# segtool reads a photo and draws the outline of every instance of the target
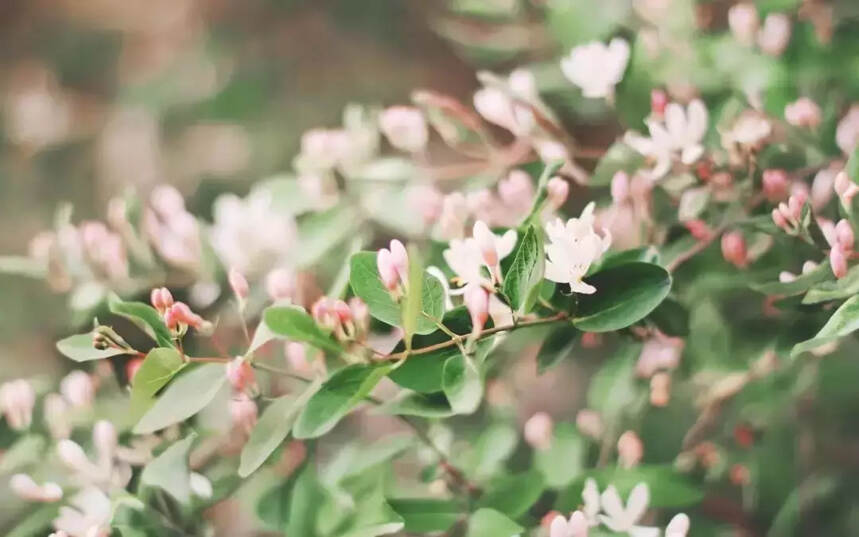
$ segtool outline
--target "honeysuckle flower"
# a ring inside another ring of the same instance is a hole
[[[568,520],[561,515],[558,515],[552,519],[549,532],[549,537],[588,537],[588,523],[583,513],[579,511],[573,512]]]
[[[745,240],[741,232],[737,231],[732,231],[722,235],[721,244],[722,255],[725,260],[739,268],[743,268],[747,266],[748,262],[748,254]]]
[[[102,491],[95,487],[87,487],[76,494],[70,501],[70,505],[61,507],[58,516],[52,523],[57,532],[66,534],[70,537],[107,537],[110,533],[110,522],[112,514],[111,501]]]
[[[582,281],[591,265],[601,257],[611,244],[611,237],[608,233],[601,237],[594,230],[594,204],[590,203],[583,211],[580,217],[570,219],[565,223],[559,219],[546,225],[547,237],[550,241],[546,248],[547,259],[544,277],[557,283],[568,284],[573,293],[592,294],[596,292],[596,288]]]
[[[37,484],[29,475],[20,473],[12,476],[9,482],[9,487],[12,492],[22,499],[33,502],[43,502],[47,503],[59,501],[63,495],[62,489],[58,484],[51,482],[47,482],[41,485]]]
[[[789,17],[782,13],[770,13],[765,19],[763,25],[759,31],[757,38],[758,44],[762,51],[767,54],[773,56],[780,56],[788,46],[791,35],[791,22]]]
[[[428,142],[429,134],[427,124],[422,112],[417,108],[409,106],[393,106],[384,110],[379,116],[379,125],[382,132],[392,146],[400,150],[414,153],[423,150]]]
[[[657,332],[656,335],[646,340],[643,346],[636,365],[636,371],[637,375],[643,378],[647,378],[652,377],[658,370],[671,370],[678,366],[685,344],[683,339],[675,337],[669,337]]]
[[[472,337],[478,336],[481,332],[489,316],[489,293],[484,287],[477,283],[471,282],[465,286],[463,293],[464,303],[470,315],[472,324]]]
[[[838,146],[844,154],[850,155],[859,144],[859,104],[853,104],[845,116],[840,120],[836,129],[836,142]]]
[[[83,371],[78,370],[70,372],[60,383],[60,392],[63,396],[73,407],[84,408],[91,406],[95,397],[95,384],[91,376]]]
[[[820,124],[822,117],[822,113],[820,107],[814,101],[807,97],[802,97],[795,101],[786,105],[784,115],[787,122],[793,126],[800,127],[816,128]]]
[[[546,450],[551,446],[553,430],[553,419],[546,412],[537,412],[530,417],[525,423],[523,432],[525,440],[531,447],[540,450]]]
[[[130,465],[119,456],[116,430],[110,422],[102,420],[95,424],[92,435],[97,458],[94,463],[89,459],[81,446],[72,440],[62,439],[57,444],[57,453],[61,462],[73,473],[73,477],[77,482],[87,485],[92,485],[107,490],[122,488],[126,486],[131,479],[132,473]]]
[[[35,402],[35,392],[31,384],[27,380],[19,379],[0,384],[0,410],[3,414],[9,427],[14,430],[22,430],[28,428],[32,421],[32,415]]]
[[[199,315],[193,312],[188,305],[181,301],[177,301],[164,313],[164,320],[167,327],[172,330],[179,332],[183,332],[188,327],[205,331],[207,325],[212,324],[207,322]]]
[[[242,199],[233,194],[223,194],[216,199],[213,206],[214,222],[210,234],[212,245],[222,262],[251,278],[265,272],[280,261],[286,259],[294,246],[296,235],[295,222],[292,215],[276,208],[269,192],[257,191]]]
[[[618,438],[617,447],[620,466],[627,468],[632,468],[638,465],[643,456],[644,450],[643,443],[638,435],[632,431],[626,431]]]
[[[152,305],[157,311],[163,315],[174,303],[173,297],[170,291],[165,287],[151,289],[150,297],[150,301]]]
[[[479,220],[475,222],[473,229],[473,238],[480,252],[483,262],[496,282],[501,282],[500,261],[510,254],[515,246],[517,233],[513,230],[509,230],[502,235],[495,235],[483,221]]]
[[[690,526],[690,521],[688,516],[683,513],[673,516],[665,530],[665,537],[686,537]]]
[[[543,109],[533,75],[525,69],[516,69],[506,79],[484,71],[478,73],[478,77],[485,85],[474,94],[473,103],[476,110],[483,118],[492,123],[508,130],[516,136],[524,136],[530,133],[535,127],[535,119],[530,106]]]
[[[803,208],[807,200],[807,196],[804,193],[800,192],[790,196],[787,203],[781,202],[777,208],[772,211],[772,217],[775,224],[779,227],[790,233],[795,232],[800,224]]]
[[[484,222],[478,220],[473,227],[473,238],[463,239],[455,239],[449,242],[449,248],[443,252],[443,256],[448,265],[456,274],[456,282],[464,286],[471,282],[489,288],[500,279],[500,262],[510,254],[515,246],[517,234],[515,230],[509,230],[502,235],[494,235]],[[488,276],[483,270],[484,266],[488,271]]]
[[[749,46],[753,44],[757,35],[760,22],[757,9],[753,3],[741,2],[731,7],[728,11],[728,22],[730,29],[737,41],[745,45]]]
[[[830,221],[820,218],[818,224],[831,248],[829,254],[830,263],[834,276],[840,279],[847,274],[848,267],[847,260],[853,249],[855,240],[853,230],[849,221],[844,219],[835,224]]]
[[[649,503],[649,489],[645,483],[640,483],[632,489],[625,507],[615,487],[611,485],[601,494],[601,503],[604,514],[598,515],[601,522],[611,530],[615,532],[626,533],[632,537],[658,537],[660,532],[658,528],[641,526],[637,525],[638,521],[642,518],[646,511]]]
[[[276,268],[269,272],[266,277],[266,291],[270,299],[274,301],[291,300],[296,302],[297,283],[295,273],[289,269],[283,268]]]
[[[686,165],[694,164],[703,154],[704,149],[701,143],[706,132],[708,121],[708,112],[702,101],[696,98],[684,109],[679,103],[671,103],[666,107],[664,121],[650,119],[646,121],[650,135],[649,139],[631,131],[625,135],[624,141],[634,149],[654,162],[654,167],[646,174],[652,179],[659,179],[668,173],[675,158]]]
[[[762,144],[770,135],[772,131],[772,125],[763,115],[756,111],[752,110],[746,110],[738,117],[729,130],[722,132],[722,145],[730,149],[735,143],[747,150],[751,150],[758,149]]]
[[[377,267],[381,280],[389,292],[395,292],[402,285],[405,289],[408,285],[408,268],[409,264],[407,252],[404,245],[398,239],[393,239],[390,243],[388,248],[381,248],[377,254]]]
[[[607,45],[596,41],[573,48],[567,57],[561,59],[561,68],[567,79],[580,88],[584,96],[590,98],[611,98],[614,93],[614,88],[622,79],[629,60],[630,50],[629,44],[621,38],[615,38]]]

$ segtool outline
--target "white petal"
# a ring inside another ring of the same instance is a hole
[[[686,116],[682,106],[676,103],[670,103],[665,110],[665,125],[667,132],[675,147],[682,147],[685,141],[686,133]]]
[[[654,144],[652,139],[643,136],[635,132],[629,131],[624,135],[624,142],[634,150],[645,156],[649,156],[653,154],[655,150]]]
[[[582,494],[586,514],[590,517],[594,516],[599,512],[600,506],[600,497],[598,487],[596,481],[592,478],[588,478],[585,483]]]
[[[706,132],[708,120],[708,114],[705,104],[699,99],[694,99],[689,105],[687,109],[687,135],[689,141],[700,142]]]
[[[568,537],[567,526],[567,522],[562,515],[557,515],[552,521],[550,525],[549,532],[549,537]]]
[[[670,521],[665,530],[665,537],[686,537],[690,526],[690,521],[688,516],[683,513],[674,516]]]
[[[569,283],[570,278],[569,271],[563,266],[556,264],[551,261],[547,261],[545,266],[544,277],[549,280],[559,283]]]
[[[634,522],[639,520],[644,514],[648,507],[649,501],[649,489],[646,483],[640,483],[633,488],[627,501],[627,506],[626,510],[630,520]]]
[[[703,155],[704,151],[703,146],[697,144],[695,145],[688,145],[684,147],[681,155],[681,159],[684,164],[691,164],[695,162]]]
[[[512,229],[506,232],[500,237],[496,236],[495,241],[495,245],[499,260],[503,259],[511,253],[515,246],[517,238],[517,232]]]
[[[659,537],[660,532],[659,528],[653,527],[638,526],[634,526],[628,529],[629,537]]]
[[[598,518],[600,522],[611,530],[615,532],[623,532],[628,530],[629,526],[623,518],[615,518],[601,514]]]
[[[602,507],[608,516],[614,519],[624,519],[626,514],[623,504],[616,488],[612,484],[601,494],[601,501]]]
[[[570,282],[571,291],[575,293],[584,294],[594,294],[597,290],[595,287],[581,281],[576,281],[574,282]]]

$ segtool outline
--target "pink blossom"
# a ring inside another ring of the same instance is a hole
[[[537,412],[528,419],[524,426],[524,437],[527,443],[534,448],[540,450],[546,450],[551,446],[553,430],[553,420],[546,412]]]
[[[249,285],[247,280],[243,274],[234,267],[230,267],[228,274],[228,278],[229,284],[234,294],[239,301],[243,301],[248,297],[249,291]]]
[[[620,465],[625,468],[632,468],[638,465],[643,456],[644,448],[642,441],[636,433],[632,431],[626,431],[620,437],[617,444]]]
[[[782,13],[770,13],[765,19],[763,25],[758,34],[758,44],[763,52],[772,56],[780,56],[788,46],[791,36],[791,22],[789,17]]]
[[[636,369],[638,376],[646,378],[651,377],[659,370],[670,369],[676,368],[680,360],[684,346],[684,341],[680,338],[664,336],[660,333],[646,341],[643,346],[637,362]]]
[[[728,12],[728,22],[731,30],[735,38],[741,43],[748,46],[753,44],[759,25],[759,16],[756,7],[751,3],[742,2],[735,5],[730,8]]]
[[[739,268],[743,268],[747,266],[748,262],[748,255],[745,240],[742,234],[738,231],[734,231],[723,234],[721,242],[722,254],[725,260]]]
[[[393,106],[384,110],[379,117],[379,124],[382,131],[392,146],[400,150],[414,153],[422,150],[427,145],[429,134],[426,121],[420,110],[414,107],[406,106]]]
[[[408,286],[408,256],[404,245],[398,240],[395,239],[390,242],[389,248],[383,248],[378,251],[377,258],[377,267],[381,279],[386,288],[392,292],[396,291],[399,285]]]
[[[845,171],[841,171],[836,176],[834,182],[834,190],[842,201],[843,204],[848,205],[852,202],[852,198],[859,192],[859,185],[858,185],[852,181]]]
[[[859,144],[859,104],[854,104],[838,124],[836,131],[836,143],[845,155],[850,155]],[[858,178],[850,178],[854,181]]]
[[[295,298],[296,288],[296,278],[293,272],[284,268],[276,268],[269,272],[266,278],[266,290],[270,298],[275,301]]]
[[[822,115],[820,107],[812,100],[806,97],[802,97],[786,106],[784,115],[787,122],[793,126],[815,128],[820,124]]]
[[[165,287],[151,289],[150,297],[150,301],[153,307],[161,313],[163,314],[173,305],[174,301],[172,293]]]
[[[830,263],[834,276],[839,279],[845,277],[848,271],[847,259],[844,251],[841,247],[835,246],[830,251],[829,257]]]
[[[788,197],[788,178],[785,170],[779,169],[765,169],[762,175],[763,193],[770,202],[778,202]]]
[[[229,406],[231,421],[234,429],[245,434],[249,434],[256,424],[258,412],[256,403],[252,400],[244,393],[240,393],[234,394],[230,401]]]
[[[464,292],[464,301],[471,318],[473,329],[472,335],[479,335],[483,328],[489,316],[489,294],[481,285],[474,283],[470,283],[466,285]]]
[[[505,179],[501,180],[498,185],[499,196],[506,207],[510,209],[518,216],[525,216],[529,211],[533,202],[534,194],[534,188],[533,183],[529,175],[525,172],[521,170],[512,170]]]
[[[576,416],[576,425],[580,432],[581,432],[585,435],[598,440],[602,435],[604,430],[603,422],[600,415],[597,411],[589,409],[581,409]]]
[[[234,391],[239,392],[244,391],[247,387],[252,386],[255,382],[255,374],[251,363],[243,357],[238,356],[226,365],[226,375],[228,380]]]

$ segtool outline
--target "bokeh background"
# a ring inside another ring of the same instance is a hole
[[[190,210],[206,218],[216,195],[228,191],[244,194],[252,183],[290,168],[302,132],[310,127],[339,124],[343,107],[351,101],[384,105],[406,101],[415,87],[438,89],[467,100],[477,84],[472,67],[443,34],[450,16],[442,3],[401,0],[259,0],[238,3],[221,0],[155,0],[137,3],[120,0],[7,0],[0,5],[0,254],[26,254],[28,240],[40,230],[50,226],[57,206],[72,201],[76,220],[104,217],[106,200],[131,188],[144,195],[154,186],[168,181],[189,197]],[[51,293],[42,281],[0,273],[0,378],[13,378],[40,372],[59,374],[68,362],[57,358],[51,342],[69,330],[65,296]]]

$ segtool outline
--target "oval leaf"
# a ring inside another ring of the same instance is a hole
[[[111,348],[100,350],[93,347],[93,333],[81,334],[73,335],[58,341],[56,345],[57,350],[65,356],[76,362],[82,362],[102,359],[126,353],[123,349]]]
[[[659,305],[669,293],[672,281],[669,273],[663,268],[654,264],[635,262],[607,269],[587,278],[586,282],[597,288],[596,294],[579,296],[578,308],[573,323],[576,327],[583,331],[602,332],[618,330],[629,326],[645,317]]]
[[[313,346],[331,352],[338,353],[343,350],[339,345],[329,334],[322,330],[312,317],[299,306],[273,306],[266,309],[263,314],[264,323],[270,331],[277,336],[287,338],[294,341],[305,342]]]
[[[527,228],[515,252],[512,263],[506,273],[503,285],[503,292],[510,302],[511,307],[521,314],[530,310],[536,301],[543,277],[545,260],[542,236],[541,232],[536,226],[532,225]]]
[[[154,432],[187,419],[194,415],[207,406],[215,397],[226,382],[225,368],[223,364],[204,364],[180,376],[170,383],[164,392],[140,420],[132,431],[136,434],[145,434]]]

